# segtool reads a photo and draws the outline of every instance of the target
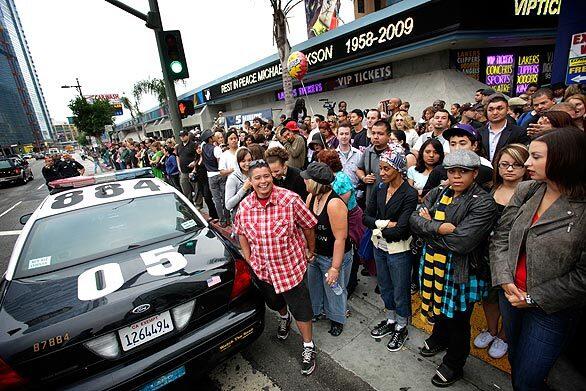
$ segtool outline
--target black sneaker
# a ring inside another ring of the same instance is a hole
[[[430,347],[428,344],[426,340],[423,347],[420,350],[420,354],[424,357],[431,357],[447,349],[445,347],[440,346],[436,346]]]
[[[459,380],[463,378],[463,370],[461,369],[457,370],[453,370],[444,364],[442,363],[436,370],[435,374],[431,380],[432,384],[438,387],[446,387],[450,386]]]
[[[287,339],[288,336],[291,328],[292,319],[290,313],[287,318],[280,318],[278,327],[277,332],[277,338],[283,340]]]
[[[376,338],[381,338],[386,336],[394,332],[395,330],[395,323],[388,323],[388,321],[387,320],[383,320],[373,329],[371,331],[371,337]]]
[[[302,358],[302,368],[301,373],[306,376],[311,375],[314,370],[316,366],[316,357],[317,351],[314,343],[314,347],[303,347]]]
[[[387,349],[392,352],[399,351],[402,347],[408,335],[408,331],[406,326],[398,330],[394,329],[396,330],[392,333],[390,340],[387,345]]]

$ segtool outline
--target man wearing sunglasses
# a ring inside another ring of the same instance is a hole
[[[312,308],[308,288],[305,281],[307,262],[314,260],[315,240],[314,228],[318,221],[298,195],[290,191],[273,185],[273,177],[268,163],[263,160],[255,160],[249,164],[248,176],[254,191],[240,203],[234,222],[234,231],[238,236],[244,257],[259,279],[258,285],[263,293],[267,306],[280,314],[280,320],[277,332],[277,339],[284,340],[288,337],[293,317],[303,338],[302,375],[309,375],[315,370],[317,350],[312,338]]]

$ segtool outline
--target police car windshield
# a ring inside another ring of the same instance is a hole
[[[162,194],[128,199],[85,208],[40,219],[34,223],[19,259],[16,272],[17,277],[29,276],[43,273],[63,267],[77,264],[151,243],[183,235],[203,227],[201,221],[181,199],[174,194]]]

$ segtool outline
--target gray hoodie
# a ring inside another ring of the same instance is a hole
[[[246,175],[243,174],[238,163],[235,169],[228,177],[226,182],[225,191],[225,207],[234,215],[239,204],[249,193],[251,191],[244,191],[243,186],[244,182],[248,179]]]

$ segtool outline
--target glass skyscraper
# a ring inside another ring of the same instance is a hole
[[[0,0],[0,150],[7,154],[13,145],[41,144],[46,140],[52,139],[52,127],[49,113],[38,78],[19,17],[13,0]]]

